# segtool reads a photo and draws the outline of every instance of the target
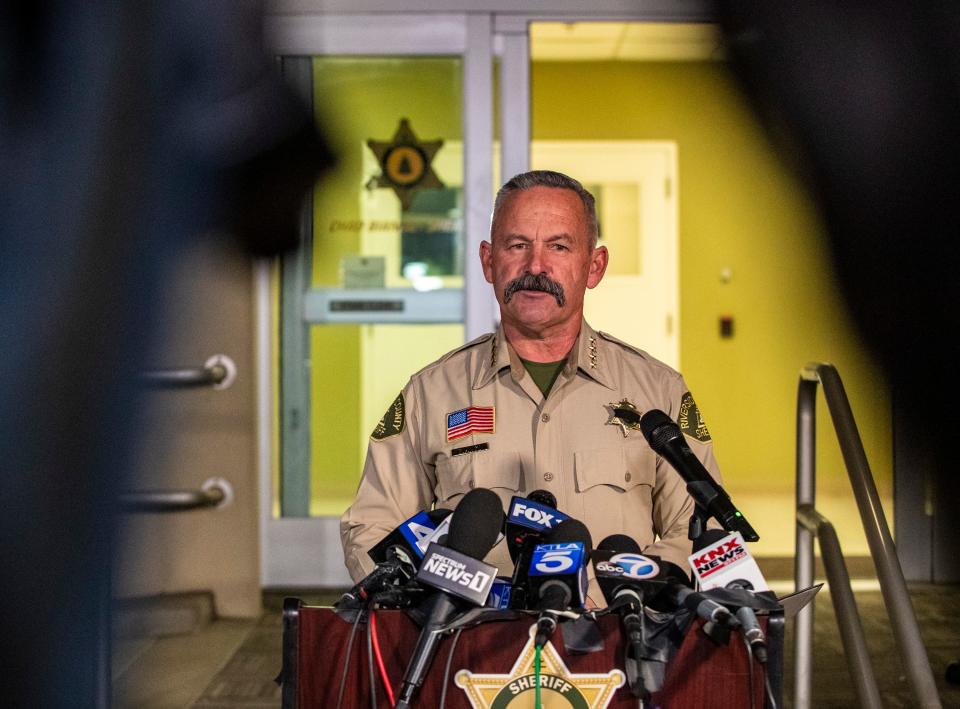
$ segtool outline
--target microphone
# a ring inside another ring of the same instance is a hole
[[[429,512],[419,512],[396,527],[369,550],[368,554],[376,564],[374,570],[340,597],[335,606],[339,608],[360,608],[375,594],[379,596],[378,601],[382,604],[389,599],[394,606],[404,593],[380,596],[385,591],[399,591],[398,585],[409,581],[414,575],[423,557],[423,550],[418,545],[431,534],[438,522],[450,514],[449,510],[437,509]]]
[[[765,636],[760,626],[754,611],[749,605],[743,605],[738,608],[735,614],[742,627],[744,637],[751,647],[758,661],[763,665],[767,660],[767,650]],[[726,588],[743,590],[751,593],[754,587],[746,580],[735,580],[727,584]]]
[[[757,619],[754,608],[769,608],[771,603],[776,607],[775,597],[771,600],[768,586],[757,563],[750,554],[740,533],[727,534],[719,530],[705,530],[689,559],[691,568],[702,589],[727,606],[735,609],[735,615],[740,624],[743,633],[759,662],[765,663],[767,659],[766,639]],[[768,592],[757,596],[755,591]]]
[[[729,587],[728,582],[741,579],[751,584],[752,590],[768,592],[769,588],[757,563],[753,558],[741,534],[737,533],[729,534],[720,530],[704,530],[695,546],[695,550],[688,558],[691,568],[702,590]]]
[[[545,534],[569,517],[556,509],[556,498],[551,492],[543,490],[535,490],[526,497],[514,496],[510,502],[504,528],[508,549],[514,565],[511,581],[513,589],[511,608],[526,608],[528,604],[527,593],[527,574],[531,556],[536,545],[542,541]]]
[[[451,514],[451,510],[438,508],[430,511],[420,511],[402,523],[383,538],[367,552],[369,557],[376,563],[382,563],[388,559],[390,549],[394,549],[402,559],[404,555],[412,566],[418,567],[422,559],[427,546],[426,542],[442,521]]]
[[[700,552],[707,548],[716,544],[729,535],[726,530],[714,529],[705,529],[701,535],[696,540],[692,540],[692,549],[694,553]]]
[[[424,680],[438,648],[443,628],[465,604],[483,605],[496,577],[497,569],[480,561],[492,548],[500,532],[504,517],[501,501],[497,495],[488,489],[475,488],[464,496],[451,520],[445,546],[433,542],[428,547],[416,578],[423,584],[433,587],[438,591],[424,602],[425,621],[411,659],[405,673],[396,709],[407,709]]]
[[[555,509],[557,508],[557,501],[555,495],[549,491],[540,489],[532,491],[528,496],[528,499],[542,505]]]
[[[740,623],[725,606],[702,593],[696,592],[685,586],[678,584],[670,584],[667,588],[668,597],[675,601],[676,606],[683,606],[694,612],[708,623],[712,623],[722,628],[730,630],[740,627]],[[665,564],[670,562],[661,562]]]
[[[513,584],[510,578],[498,576],[495,580],[486,601],[484,605],[487,607],[501,610],[513,608],[513,597],[515,592]]]
[[[560,523],[545,536],[544,543],[535,546],[528,572],[528,578],[531,598],[537,598],[537,608],[540,612],[534,644],[543,647],[549,639],[557,626],[555,614],[572,606],[582,607],[586,594],[587,586],[586,561],[592,550],[592,539],[586,526],[580,521],[570,518]]]
[[[374,570],[341,596],[334,606],[339,609],[354,609],[363,607],[372,596],[388,589],[396,588],[396,584],[406,582],[412,578],[414,570],[407,560],[401,559],[395,552],[391,551],[392,556],[375,566]]]
[[[535,490],[526,497],[513,496],[508,507],[507,515],[504,526],[504,533],[506,537],[511,558],[515,561],[522,548],[524,540],[532,534],[545,532],[569,517],[556,509],[556,497],[547,490]]]
[[[691,590],[688,576],[679,566],[663,559],[657,561],[661,570],[655,577],[646,579],[640,582],[643,589],[645,605],[658,612],[670,612],[684,607],[692,611],[707,623],[704,627],[705,632],[721,644],[727,641],[729,630],[739,627],[739,622],[726,607],[704,594]]]
[[[746,541],[758,541],[759,536],[742,514],[733,504],[727,493],[712,477],[688,446],[678,425],[665,412],[655,409],[644,413],[640,420],[641,432],[652,449],[671,464],[686,482],[686,489],[699,507],[712,516],[727,530],[740,532]]]
[[[655,578],[660,572],[659,559],[643,555],[637,542],[627,535],[615,534],[607,537],[598,544],[598,548],[591,556],[597,580],[608,606],[619,605],[637,609],[643,605],[644,589],[640,581]]]
[[[660,573],[659,560],[643,555],[637,542],[627,535],[615,534],[607,537],[598,544],[598,548],[592,556],[597,581],[609,607],[617,609],[627,641],[626,659],[639,663],[643,660],[644,650],[643,638],[644,630],[643,612],[644,590],[641,581],[655,577]],[[642,676],[635,672],[628,672],[631,692],[637,697],[646,699],[649,695]]]

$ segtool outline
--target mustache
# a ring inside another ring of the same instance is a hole
[[[512,297],[516,292],[525,290],[530,291],[541,291],[554,296],[559,307],[563,307],[565,303],[565,297],[563,287],[560,283],[551,279],[545,273],[535,274],[526,273],[508,282],[504,290],[504,304],[509,303]]]

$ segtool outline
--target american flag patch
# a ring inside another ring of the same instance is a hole
[[[495,407],[477,407],[473,406],[447,414],[447,442],[475,433],[484,433],[493,434],[495,429]]]

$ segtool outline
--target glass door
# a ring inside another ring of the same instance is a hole
[[[476,257],[480,241],[486,237],[492,193],[492,62],[490,17],[471,15],[336,16],[275,18],[270,27],[271,42],[284,75],[314,107],[316,119],[340,157],[334,175],[319,185],[304,214],[302,247],[259,278],[260,297],[270,322],[260,374],[276,384],[270,408],[271,436],[261,433],[261,444],[273,452],[261,467],[261,580],[264,587],[349,585],[339,539],[338,520],[355,495],[370,432],[411,375],[446,352],[494,326],[492,303]]]

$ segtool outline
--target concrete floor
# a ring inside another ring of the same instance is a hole
[[[119,640],[115,645],[115,706],[142,709],[276,709],[280,704],[280,689],[273,681],[280,668],[281,629],[280,608],[284,594],[265,594],[265,613],[259,620],[210,620],[189,633],[165,637]],[[944,673],[947,664],[960,656],[960,587],[912,586],[911,595],[944,707],[960,708],[960,687],[945,684]],[[823,591],[817,601],[815,620],[813,707],[827,709],[857,706],[853,686],[846,666],[828,592]],[[899,660],[879,591],[863,589],[856,594],[885,707],[916,707]],[[792,634],[788,626],[786,653],[787,683],[784,706],[792,708]],[[312,604],[329,605],[337,596],[333,594],[291,593]]]

